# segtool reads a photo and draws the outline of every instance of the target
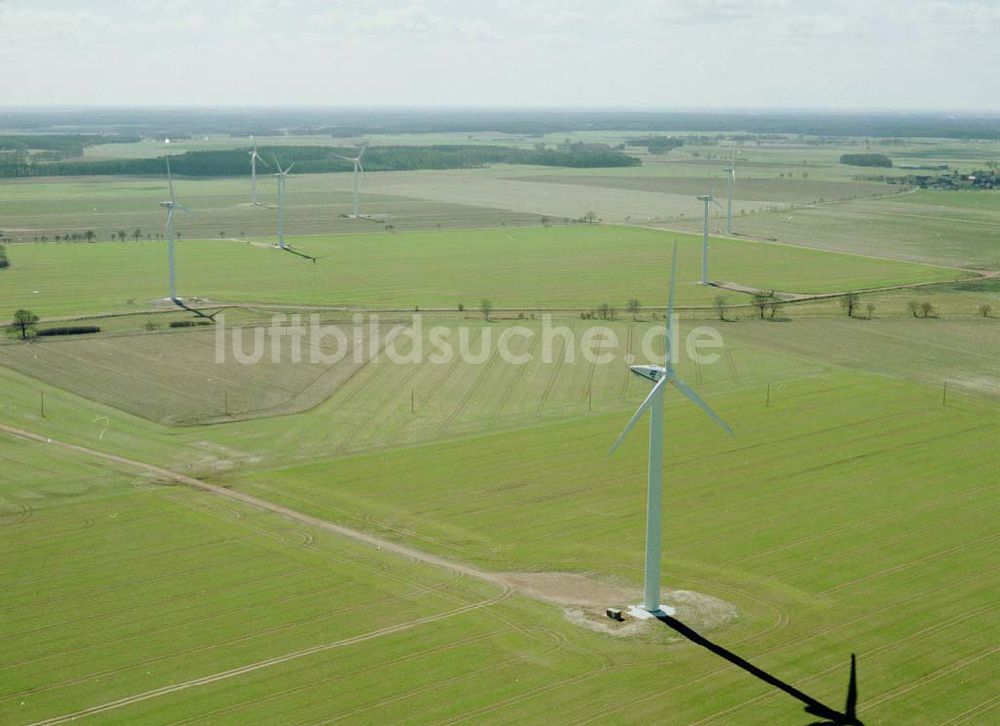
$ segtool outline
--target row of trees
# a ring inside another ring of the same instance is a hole
[[[389,171],[435,169],[473,168],[502,163],[584,168],[633,166],[641,163],[638,159],[608,147],[596,148],[592,146],[569,149],[526,149],[489,145],[432,145],[428,146],[373,146],[365,153],[364,164],[367,171]],[[164,173],[164,158],[152,158],[101,160],[68,160],[31,164],[28,170],[0,165],[0,176],[127,175],[156,175]],[[334,153],[350,157],[356,151],[323,146],[262,147],[259,152],[267,164],[272,165],[275,155],[284,166],[295,162],[297,173],[353,172],[353,163],[333,157]],[[193,151],[170,156],[173,173],[186,176],[240,176],[248,173],[248,149]]]
[[[0,269],[5,269],[9,267],[10,263],[9,259],[7,255],[6,248],[2,245],[0,245]]]
[[[68,233],[64,235],[55,234],[50,239],[49,235],[37,235],[32,238],[34,242],[46,243],[50,241],[61,242],[85,242],[92,243],[98,240],[98,234],[91,229],[81,233]],[[162,233],[145,233],[139,227],[129,231],[122,229],[110,232],[109,237],[110,241],[116,241],[125,242],[128,238],[137,242],[143,239],[150,240],[154,239],[158,240],[162,238]],[[180,239],[183,234],[179,231],[175,231],[175,238]],[[225,231],[220,231],[219,236],[225,238]],[[245,236],[245,232],[240,231],[240,237]]]

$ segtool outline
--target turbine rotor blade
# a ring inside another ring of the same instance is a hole
[[[731,435],[735,435],[730,426],[717,414],[710,407],[700,396],[682,381],[675,377],[671,377],[669,382],[673,385],[690,400],[697,405],[718,425]]]
[[[175,198],[174,189],[172,181],[172,176],[169,163],[169,159],[166,159],[167,172],[168,176],[168,181],[170,193],[171,202],[175,204]]]
[[[653,403],[657,395],[670,379],[669,371],[664,377],[659,380],[650,392],[646,399],[640,405],[626,426],[617,438],[609,450],[609,454],[614,453],[624,440],[627,435],[646,411]]]
[[[359,163],[364,154],[367,149],[367,145],[363,145],[365,146],[362,146],[359,153],[358,154],[357,159]]]
[[[274,161],[279,172],[283,174],[284,172],[281,167],[280,163],[276,155],[272,154]]]
[[[288,174],[294,166],[295,162],[292,162],[283,172],[283,174]]]

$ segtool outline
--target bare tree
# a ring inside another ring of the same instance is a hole
[[[486,298],[483,298],[480,304],[480,308],[487,322],[490,318],[490,314],[493,308],[493,304],[492,301]]]
[[[581,219],[584,223],[591,224],[596,223],[597,219],[597,214],[592,211],[587,211]]]
[[[841,299],[841,305],[844,309],[849,317],[854,317],[855,310],[859,304],[859,294],[851,292],[844,295]]]
[[[13,322],[9,325],[8,330],[12,335],[19,336],[22,340],[26,340],[34,335],[39,318],[36,314],[24,309],[19,309],[14,313]]]
[[[872,303],[868,302],[865,306],[866,313],[867,315],[867,319],[871,320],[873,318],[873,314],[876,306]]]
[[[142,235],[142,233],[141,229],[137,228],[132,231],[132,236],[135,242],[137,242],[141,239]]]
[[[765,313],[770,303],[773,293],[766,294],[761,292],[758,292],[753,295],[751,303],[758,311],[759,319],[763,320],[765,317]]]
[[[992,310],[992,306],[988,304],[984,304],[979,306],[979,312],[982,317],[990,317]]]
[[[914,318],[919,318],[920,304],[916,301],[910,301],[907,305],[908,310]]]
[[[923,318],[936,317],[936,311],[933,306],[928,300],[920,304],[920,310]]]
[[[636,298],[631,298],[628,302],[627,306],[628,310],[632,315],[635,320],[641,308],[640,301]]]
[[[728,317],[726,317],[728,309],[726,296],[722,295],[717,295],[714,302],[718,317],[720,321],[726,321]]]

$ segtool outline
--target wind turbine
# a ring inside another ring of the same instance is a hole
[[[256,164],[258,160],[267,167],[267,165],[263,158],[258,154],[256,139],[255,141],[253,151],[248,152],[251,158],[252,193],[252,206],[260,206],[257,199],[256,174]]]
[[[176,294],[175,244],[174,217],[175,210],[189,211],[176,202],[170,167],[168,158],[166,161],[170,200],[158,203],[167,210],[166,225],[166,236],[168,247],[169,293],[169,299],[177,304],[181,304]]]
[[[673,316],[677,263],[677,246],[674,244],[666,322],[667,345],[664,366],[648,365],[629,366],[631,372],[656,384],[611,447],[611,453],[615,451],[648,409],[650,413],[644,587],[643,605],[631,608],[630,612],[634,617],[647,618],[674,614],[674,609],[660,603],[662,516],[664,429],[663,409],[665,388],[669,383],[699,407],[715,422],[732,435],[732,429],[689,387],[676,376],[671,359],[675,352],[673,344]]]
[[[284,209],[285,187],[286,179],[288,174],[294,165],[294,162],[285,169],[282,168],[276,156],[274,156],[274,161],[279,171],[273,175],[277,177],[278,191],[278,226],[277,230],[279,247],[283,250],[287,248],[284,237]]]
[[[708,261],[709,243],[708,226],[710,205],[714,203],[721,208],[714,196],[710,194],[705,194],[696,198],[704,203],[703,234],[702,263],[702,271],[701,284],[705,285],[709,284],[709,265]]]
[[[359,193],[358,180],[359,170],[363,175],[364,169],[361,160],[368,146],[362,146],[357,156],[353,157],[349,157],[333,154],[335,158],[353,163],[353,209],[352,218],[359,218]]]
[[[727,174],[727,196],[726,219],[726,234],[733,235],[733,196],[736,173],[736,159],[737,151],[734,143],[733,150],[732,161],[730,165],[724,169]]]
[[[315,264],[318,258],[296,250],[286,244],[284,236],[284,207],[286,178],[294,165],[294,162],[283,170],[276,156],[274,156],[274,161],[279,171],[272,176],[277,177],[278,189],[278,205],[277,209],[278,215],[278,244],[280,249],[310,260]]]

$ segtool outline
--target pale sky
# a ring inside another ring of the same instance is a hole
[[[299,106],[387,106],[697,108],[811,108],[1000,111],[1000,0],[445,0],[0,0],[0,106],[48,105]]]

